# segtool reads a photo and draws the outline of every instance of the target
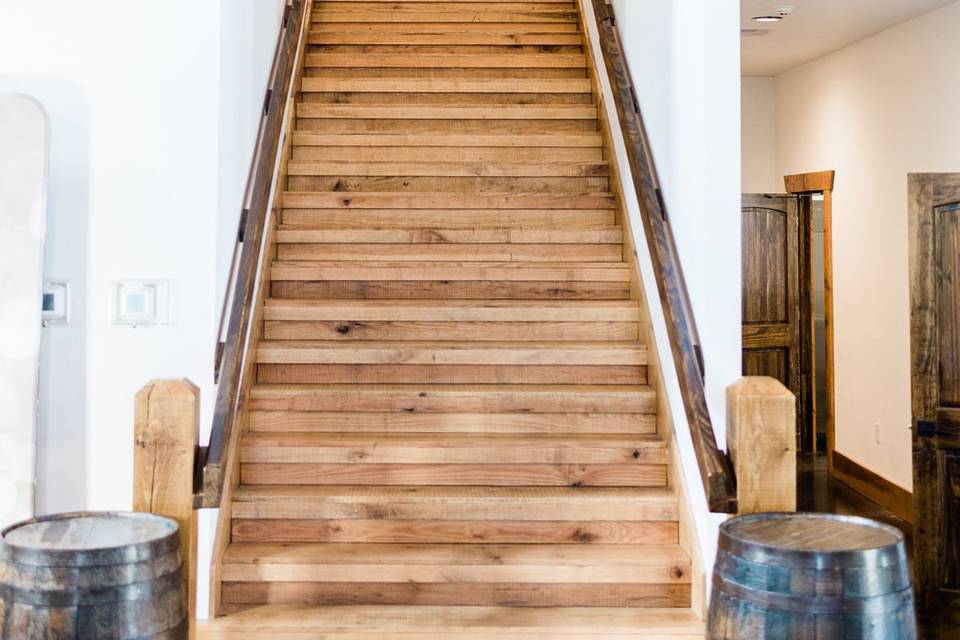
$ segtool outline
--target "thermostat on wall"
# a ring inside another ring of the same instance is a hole
[[[65,281],[51,281],[44,281],[42,296],[42,313],[41,317],[43,326],[54,324],[65,324],[69,322],[70,305],[69,294],[69,284]]]
[[[141,281],[128,280],[113,283],[111,287],[110,312],[110,321],[114,324],[127,325],[132,327],[162,324],[172,324],[174,320],[172,294],[172,284],[168,281]]]

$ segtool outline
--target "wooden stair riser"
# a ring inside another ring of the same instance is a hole
[[[448,436],[440,434],[398,435],[355,434],[329,435],[290,432],[274,434],[246,434],[241,441],[240,461],[266,463],[336,463],[375,464],[503,464],[558,465],[635,463],[640,464],[666,464],[668,456],[664,443],[657,437],[609,435],[605,436],[562,435],[552,436],[470,435]]]
[[[376,583],[260,582],[226,582],[223,586],[223,597],[229,611],[231,605],[253,605],[265,603],[290,604],[304,604],[322,606],[355,604],[380,605],[478,606],[483,605],[558,607],[689,607],[691,602],[690,587],[684,584],[641,584],[631,583],[609,584],[569,584],[493,583],[420,582]],[[556,636],[549,636],[549,640],[556,640]],[[523,640],[534,637],[524,635]]]
[[[406,188],[418,192],[443,189],[462,192],[483,191],[494,191],[520,193],[566,193],[572,195],[584,193],[605,191],[609,185],[608,177],[537,177],[437,176],[417,176],[399,175],[379,176],[351,175],[345,167],[343,172],[327,176],[303,176],[291,175],[288,179],[288,188],[294,191],[331,191],[341,193],[378,191],[389,192],[403,192]]]
[[[301,299],[321,299],[338,298],[362,300],[367,299],[415,299],[510,300],[628,300],[631,293],[629,283],[601,282],[574,282],[564,281],[530,282],[460,281],[455,282],[417,281],[334,281],[320,282],[282,281],[271,282],[271,294],[278,298]]]
[[[483,386],[387,385],[381,386],[335,385],[315,387],[272,385],[263,385],[253,388],[248,406],[249,410],[274,410],[397,413],[547,413],[609,413],[656,414],[656,396],[648,387],[629,387],[589,386],[578,389],[568,386]]]
[[[598,163],[603,160],[600,148],[584,147],[481,147],[459,148],[448,146],[329,146],[314,145],[294,147],[291,161],[298,162],[318,161],[339,162],[389,162],[396,163],[431,162],[508,163],[537,162]]]
[[[532,414],[528,413],[358,413],[302,411],[253,411],[249,413],[250,432],[383,433],[542,433],[653,434],[656,430],[656,416],[646,414],[578,413],[563,414],[551,413]]]
[[[502,464],[394,464],[254,463],[241,464],[241,480],[249,484],[359,485],[373,486],[382,485],[489,486],[592,487],[665,487],[667,480],[666,464],[547,464],[535,465],[527,463],[510,465]]]
[[[334,520],[321,521],[307,520],[256,520],[234,519],[232,540],[236,542],[287,542],[413,544],[458,544],[468,540],[473,544],[676,544],[678,537],[677,523],[661,522],[608,521],[604,522],[552,522],[430,521]]]
[[[584,520],[615,521],[624,519],[626,515],[637,521],[675,521],[678,516],[677,500],[669,491],[661,489],[584,488],[502,487],[452,487],[447,489],[436,487],[388,487],[372,488],[349,486],[279,486],[246,485],[239,487],[232,505],[234,517],[250,519],[321,519],[442,520],[580,521]]]
[[[608,340],[635,340],[638,333],[638,324],[628,322],[465,322],[365,321],[344,320],[340,321],[266,321],[264,327],[264,338],[271,340],[367,340],[375,341],[392,340],[422,340],[431,339],[457,341],[465,340],[510,342],[540,339],[561,342],[595,339]]]
[[[358,365],[262,364],[257,367],[257,382],[271,384],[311,384],[394,383],[511,384],[643,384],[647,382],[646,368],[637,366],[609,366],[465,365],[398,365],[386,364]]]
[[[618,244],[511,244],[507,245],[487,244],[346,244],[285,243],[278,246],[278,259],[285,261],[319,261],[356,261],[371,257],[381,260],[417,262],[422,260],[461,262],[474,260],[484,262],[561,262],[608,262],[619,263],[622,259],[622,247]]]

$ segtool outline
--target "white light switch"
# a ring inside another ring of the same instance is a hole
[[[174,320],[172,293],[172,283],[167,281],[127,280],[113,283],[111,287],[110,306],[110,322],[114,324],[127,325],[133,327],[163,324],[172,324]]]
[[[45,281],[43,286],[42,303],[42,322],[43,326],[55,324],[67,324],[69,320],[70,309],[69,290],[69,284],[65,281]]]

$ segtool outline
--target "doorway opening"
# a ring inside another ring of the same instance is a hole
[[[797,450],[803,454],[825,453],[828,472],[833,475],[834,430],[833,426],[832,243],[832,198],[834,171],[785,176],[785,194],[744,194],[742,206],[743,326],[743,375],[769,375],[779,380],[797,396]]]

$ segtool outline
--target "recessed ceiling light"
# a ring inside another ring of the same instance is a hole
[[[778,22],[783,20],[783,16],[773,15],[765,15],[761,16],[757,16],[752,18],[753,21],[760,22],[769,23]]]

